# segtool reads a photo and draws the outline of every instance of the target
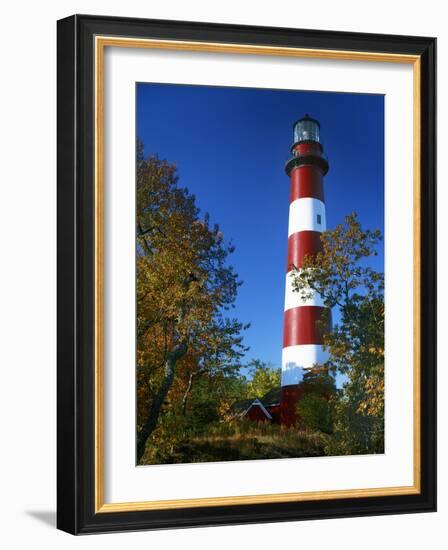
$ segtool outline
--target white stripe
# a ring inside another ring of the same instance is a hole
[[[282,386],[301,383],[304,373],[316,364],[321,364],[328,360],[329,356],[328,350],[324,350],[322,345],[309,344],[307,345],[300,345],[283,348],[282,357],[282,378],[281,382]]]
[[[315,231],[322,232],[326,230],[326,224],[325,205],[321,200],[313,198],[301,198],[294,201],[290,204],[289,215],[289,223],[288,236],[300,231]]]
[[[302,291],[299,292],[293,289],[294,271],[290,271],[286,276],[285,293],[285,305],[284,307],[285,311],[292,308],[303,306],[317,306],[324,307],[323,299],[319,294],[312,290]]]

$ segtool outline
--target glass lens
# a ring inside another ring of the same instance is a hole
[[[309,140],[319,142],[319,127],[314,121],[308,120],[302,120],[297,123],[295,127],[294,134],[294,142],[309,141]]]

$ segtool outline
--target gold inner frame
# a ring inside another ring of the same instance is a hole
[[[188,41],[125,38],[107,36],[96,36],[94,45],[95,65],[95,258],[95,290],[95,345],[94,350],[95,388],[95,503],[95,513],[170,509],[231,505],[308,501],[415,494],[420,494],[421,471],[420,378],[421,363],[420,344],[420,281],[421,259],[420,241],[421,147],[421,99],[420,95],[421,75],[421,56],[368,52],[262,46],[247,44],[234,44]],[[400,63],[413,64],[413,246],[414,254],[413,277],[413,333],[414,337],[413,348],[413,463],[413,485],[408,486],[354,489],[236,496],[115,503],[104,503],[104,300],[104,53],[106,47],[136,48],[277,56],[338,60]]]

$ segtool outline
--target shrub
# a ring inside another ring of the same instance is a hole
[[[299,402],[297,406],[297,412],[300,418],[302,425],[309,430],[322,432],[328,434],[332,433],[332,420],[331,407],[329,402],[326,398],[314,393],[308,393]]]

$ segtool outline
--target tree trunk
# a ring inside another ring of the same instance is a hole
[[[195,375],[194,373],[190,373],[189,379],[187,387],[182,400],[182,412],[183,416],[186,416],[187,405],[188,397],[191,391],[193,382],[193,379]]]
[[[138,464],[144,453],[147,439],[157,426],[158,420],[163,403],[174,380],[175,369],[177,361],[186,354],[188,347],[186,343],[182,342],[177,345],[174,349],[170,351],[165,362],[164,371],[164,378],[161,386],[151,405],[150,411],[141,431],[137,434],[137,462]]]

